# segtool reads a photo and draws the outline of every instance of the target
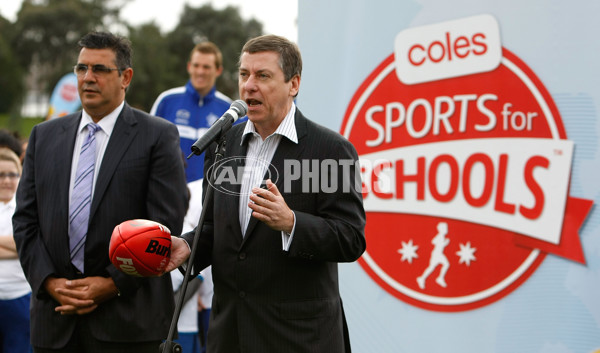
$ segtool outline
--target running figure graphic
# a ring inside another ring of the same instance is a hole
[[[421,289],[425,289],[425,283],[427,278],[435,269],[439,265],[443,266],[442,267],[439,274],[435,281],[439,285],[445,288],[447,285],[444,278],[450,266],[448,259],[444,254],[444,248],[449,244],[450,240],[444,237],[448,234],[448,226],[446,222],[439,222],[437,226],[438,232],[431,242],[435,246],[431,254],[429,265],[425,270],[421,276],[416,279],[418,284]]]

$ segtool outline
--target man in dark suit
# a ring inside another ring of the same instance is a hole
[[[225,155],[216,168],[210,168],[215,159],[214,145],[206,151],[205,182],[214,170],[216,177],[212,184],[205,183],[205,196],[209,187],[215,187],[214,198],[207,206],[206,220],[199,235],[197,251],[194,260],[194,272],[212,264],[214,287],[214,295],[207,344],[210,353],[250,352],[273,353],[315,352],[338,353],[351,351],[348,332],[338,285],[337,262],[351,262],[359,258],[366,248],[364,235],[365,217],[358,175],[355,168],[358,158],[354,147],[340,135],[310,121],[296,108],[294,100],[299,90],[302,64],[300,52],[295,44],[282,37],[268,35],[252,39],[245,44],[239,62],[239,95],[248,105],[248,123],[236,125],[227,133]],[[184,263],[189,256],[194,232],[173,238],[171,261],[167,269],[171,270]],[[234,178],[227,172],[235,170],[244,170]]]
[[[125,101],[125,93],[133,76],[131,65],[131,48],[128,40],[108,33],[94,32],[86,35],[79,42],[81,48],[75,68],[83,111],[39,124],[32,130],[25,159],[23,173],[17,193],[17,208],[13,218],[14,234],[21,263],[32,289],[31,318],[31,339],[35,352],[157,352],[160,342],[167,334],[174,306],[170,276],[150,278],[135,278],[121,273],[109,262],[108,251],[110,237],[115,226],[129,219],[150,219],[164,224],[175,234],[179,234],[186,208],[187,196],[177,129],[173,124],[130,107]],[[83,183],[83,175],[90,175],[87,200],[76,212],[75,196]],[[84,216],[82,237],[74,243],[75,227],[80,215]],[[89,159],[92,163],[89,174],[80,173],[80,166]]]

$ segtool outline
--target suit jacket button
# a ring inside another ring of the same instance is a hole
[[[246,297],[246,293],[244,291],[240,291],[239,293],[239,297],[241,298],[245,298]]]
[[[238,257],[239,260],[245,260],[246,258],[246,253],[243,252],[239,254]]]

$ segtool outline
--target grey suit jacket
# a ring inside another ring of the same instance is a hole
[[[117,224],[130,219],[150,219],[164,224],[175,234],[180,234],[187,203],[187,194],[177,129],[173,124],[125,105],[117,120],[105,152],[98,176],[91,206],[89,228],[85,246],[85,276],[97,276],[112,277],[122,295],[109,300],[88,315],[61,315],[53,310],[59,304],[44,291],[43,282],[49,276],[71,279],[77,277],[69,260],[68,222],[69,185],[74,144],[81,112],[42,123],[34,127],[30,136],[22,177],[17,192],[17,207],[13,218],[14,234],[21,263],[32,289],[31,318],[31,336],[34,347],[61,348],[71,336],[76,323],[86,321],[97,339],[109,341],[143,341],[164,339],[167,334],[174,306],[170,275],[154,278],[134,278],[119,272],[109,261],[108,248],[112,231]]]
[[[212,263],[214,294],[208,337],[208,350],[214,353],[242,352],[279,353],[307,352],[340,353],[350,351],[348,332],[338,287],[338,262],[350,262],[358,259],[367,247],[364,236],[365,216],[360,191],[353,187],[356,176],[354,166],[344,173],[341,166],[333,182],[340,186],[332,193],[304,190],[302,178],[292,177],[285,169],[286,161],[356,161],[358,157],[354,147],[340,135],[308,120],[297,109],[295,121],[299,142],[296,144],[283,137],[273,157],[270,175],[280,174],[276,184],[289,207],[296,213],[296,223],[293,241],[288,252],[282,250],[281,232],[275,231],[253,217],[243,238],[239,222],[238,207],[241,198],[235,194],[241,187],[225,180],[214,193],[214,200],[208,204],[205,224],[200,233],[194,266],[197,271]],[[223,159],[246,155],[247,143],[240,145],[244,124],[232,127],[227,136],[226,152]],[[214,144],[206,153],[205,167],[209,169],[214,159]],[[188,242],[192,243],[194,232],[182,235]],[[343,184],[353,186],[344,192]]]

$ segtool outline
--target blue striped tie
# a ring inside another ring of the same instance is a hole
[[[79,270],[83,273],[84,269],[84,248],[88,227],[95,165],[96,153],[96,142],[95,133],[101,129],[99,125],[92,123],[87,124],[88,134],[82,145],[79,159],[77,167],[76,176],[71,196],[71,200],[69,208],[69,230],[71,263]]]

